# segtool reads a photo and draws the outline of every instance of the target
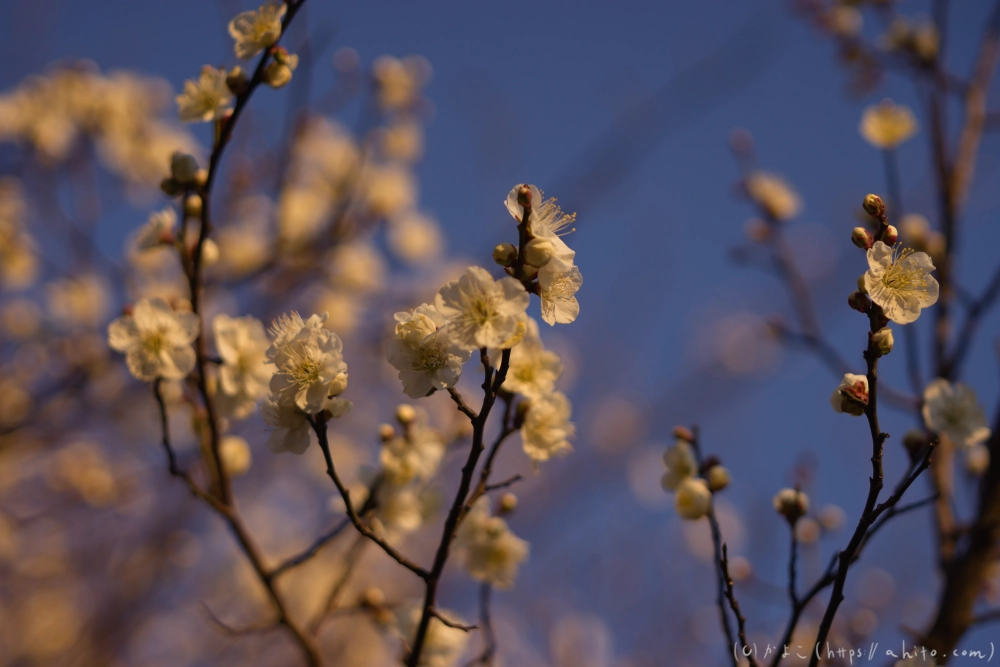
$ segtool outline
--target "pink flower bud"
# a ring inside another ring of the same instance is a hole
[[[870,249],[874,243],[874,239],[870,233],[864,228],[859,226],[853,229],[851,237],[852,243],[857,247],[863,249]]]
[[[863,207],[866,212],[873,217],[880,218],[884,216],[885,210],[885,206],[883,200],[878,195],[872,194],[868,194],[863,201]]]
[[[889,225],[883,235],[883,242],[887,245],[892,246],[897,242],[898,236],[898,231],[895,226]]]

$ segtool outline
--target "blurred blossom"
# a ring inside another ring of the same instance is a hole
[[[41,326],[41,310],[36,303],[27,299],[12,299],[0,306],[0,323],[6,336],[16,340],[26,339],[36,334]]]
[[[390,221],[388,228],[388,242],[390,250],[403,261],[417,266],[436,262],[444,252],[445,244],[440,228],[436,220],[424,214],[414,211],[409,211],[398,216]]]
[[[584,411],[587,421],[587,430],[590,440],[599,448],[606,451],[617,451],[637,443],[644,435],[646,431],[645,413],[636,403],[620,395],[611,395],[600,398],[598,403]]]
[[[612,667],[614,657],[611,632],[606,623],[597,616],[579,613],[569,613],[559,618],[552,629],[549,640],[550,651],[554,667]]]
[[[19,608],[17,618],[19,650],[20,654],[34,660],[52,659],[70,649],[77,641],[83,626],[83,619],[69,591],[64,589],[39,590],[29,596]]]
[[[11,427],[24,420],[32,406],[32,399],[30,394],[16,384],[12,378],[8,380],[0,380],[0,427]]]
[[[861,604],[874,609],[885,609],[892,603],[896,590],[896,584],[893,576],[886,570],[876,567],[870,567],[858,573],[855,585],[856,594]]]
[[[783,179],[777,175],[761,171],[754,171],[746,176],[743,183],[747,196],[770,216],[776,220],[785,221],[797,216],[802,211],[802,202],[796,191]]]
[[[856,7],[845,4],[837,4],[829,10],[825,18],[828,27],[832,33],[841,37],[853,37],[859,34],[863,27],[863,16],[860,10]]]
[[[65,328],[72,329],[77,327],[96,328],[104,322],[109,308],[109,297],[108,288],[102,278],[94,274],[84,274],[47,284],[49,310],[54,321]]]
[[[403,167],[394,165],[381,166],[369,164],[364,167],[359,175],[358,188],[363,210],[373,218],[390,218],[415,208],[417,200],[417,183],[412,173]]]
[[[826,505],[819,510],[817,514],[817,519],[824,530],[833,531],[840,529],[844,524],[846,520],[846,514],[843,509],[836,505]]]
[[[721,321],[713,323],[710,328],[711,341],[718,360],[726,371],[740,375],[754,373],[774,368],[780,349],[772,336],[765,320],[757,314],[749,312],[741,312],[724,317]]]
[[[877,615],[873,610],[866,608],[862,608],[851,614],[849,618],[851,630],[857,635],[861,637],[867,637],[872,635],[878,628],[879,624]]]
[[[252,456],[248,443],[242,437],[234,435],[226,435],[221,439],[220,446],[220,454],[225,470],[234,477],[241,476],[245,474],[250,468],[252,460]]]
[[[383,286],[386,274],[385,263],[381,255],[371,244],[361,241],[339,245],[332,249],[325,260],[325,266],[330,279],[334,286],[347,291],[362,293],[377,291]]]
[[[714,509],[722,532],[725,536],[730,552],[738,552],[744,550],[746,538],[746,527],[740,514],[727,499],[716,496],[714,500]],[[681,527],[683,533],[685,545],[690,553],[700,560],[707,562],[711,561],[714,557],[715,552],[708,521],[684,521]]]
[[[380,141],[381,153],[387,160],[395,160],[405,163],[411,163],[422,158],[424,144],[423,129],[421,125],[411,118],[392,122],[380,132]]]
[[[207,122],[221,118],[230,110],[233,97],[226,80],[227,74],[225,68],[217,68],[207,65],[202,68],[199,78],[185,81],[182,94],[175,98],[178,109],[180,120],[187,123],[196,122]]]
[[[408,110],[414,107],[419,100],[422,89],[431,79],[432,70],[429,62],[421,56],[412,55],[401,59],[385,55],[377,58],[372,66],[372,72],[377,88],[378,101],[383,110],[388,111]]]
[[[817,542],[821,534],[820,524],[815,520],[809,517],[805,517],[797,521],[794,529],[797,541],[805,545],[811,545]]]
[[[871,144],[877,148],[884,149],[892,149],[904,142],[915,134],[917,130],[917,121],[911,110],[907,106],[894,104],[892,100],[886,99],[876,105],[867,107],[863,114],[859,129],[862,136]]]
[[[967,448],[984,441],[991,436],[991,430],[988,426],[985,415],[972,388],[960,383],[953,384],[942,378],[936,378],[930,382],[924,391],[922,414],[928,428],[939,433],[956,447]]]

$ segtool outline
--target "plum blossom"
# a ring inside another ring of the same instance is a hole
[[[487,583],[498,589],[506,589],[512,587],[520,564],[527,558],[529,551],[529,544],[512,533],[504,519],[490,514],[488,498],[484,497],[478,499],[463,520],[456,535],[455,546],[464,553],[466,570],[473,579]]]
[[[227,74],[225,68],[216,68],[209,66],[204,66],[201,71],[200,77],[196,80],[192,79],[185,81],[182,93],[175,98],[177,103],[180,120],[187,123],[196,122],[206,122],[220,118],[229,110],[232,99],[232,94],[226,82]]]
[[[783,221],[796,217],[802,211],[802,203],[800,197],[786,181],[777,175],[761,171],[754,171],[745,178],[743,184],[748,197],[766,212],[770,216],[776,220]]]
[[[542,319],[550,325],[573,323],[579,314],[580,307],[575,295],[582,285],[582,276],[577,266],[573,266],[566,270],[562,270],[557,262],[550,262],[539,271],[539,283],[541,302]]]
[[[678,438],[674,445],[668,448],[664,454],[663,460],[667,470],[661,480],[662,486],[669,491],[675,491],[684,480],[695,475],[699,469],[693,449],[688,441]]]
[[[909,324],[919,317],[921,309],[934,305],[938,300],[939,284],[930,273],[935,268],[929,255],[899,246],[891,248],[881,241],[876,241],[872,248],[867,251],[869,269],[864,275],[864,286],[871,300],[881,307],[887,318],[898,324]]]
[[[501,347],[518,332],[519,323],[529,303],[529,295],[518,280],[508,277],[495,281],[487,271],[480,267],[469,267],[461,277],[444,285],[435,297],[435,307],[446,318],[448,332],[457,346],[470,350],[485,347]]]
[[[286,3],[281,0],[269,0],[256,10],[241,12],[234,17],[228,25],[229,34],[235,41],[234,48],[236,56],[241,59],[248,59],[277,42],[281,35],[282,29],[282,21],[287,9]]]
[[[294,404],[279,402],[272,394],[261,405],[261,417],[270,430],[268,446],[273,453],[290,452],[301,455],[309,447],[311,426],[306,414]],[[322,408],[330,418],[337,418],[349,413],[353,406],[350,400],[331,398],[323,402]]]
[[[296,311],[275,321],[272,329],[275,339],[265,354],[265,358],[276,366],[277,370],[269,382],[273,400],[285,405],[293,404],[300,410],[311,415],[321,410],[327,398],[339,395],[347,386],[347,366],[342,357],[342,342],[336,334],[323,327],[327,315],[313,315],[305,322]]]
[[[154,249],[172,241],[177,220],[176,213],[172,207],[168,207],[162,210],[151,213],[147,222],[138,232],[135,238],[134,247],[137,251],[144,251]]]
[[[159,298],[144,299],[136,303],[132,313],[118,318],[108,326],[108,340],[111,348],[126,355],[126,362],[130,372],[139,380],[150,381],[160,378],[175,380],[183,379],[195,367],[196,357],[192,344],[199,334],[199,323],[197,315],[187,312],[174,312],[166,302]]]
[[[526,329],[521,341],[511,348],[508,371],[504,384],[504,389],[528,398],[539,398],[552,393],[557,379],[562,375],[563,369],[561,361],[556,353],[545,349],[539,334],[537,321],[526,316]],[[499,365],[502,356],[498,354],[491,354],[495,364]]]
[[[564,394],[555,392],[550,395],[531,400],[520,431],[525,453],[535,462],[547,461],[554,456],[564,454],[572,449],[568,439],[575,434],[575,425],[569,421],[571,414],[571,404]]]
[[[831,395],[830,402],[836,413],[845,413],[855,416],[863,415],[868,403],[868,381],[866,375],[845,374],[841,382]]]
[[[435,474],[444,456],[446,447],[439,432],[425,425],[426,415],[418,413],[417,419],[408,426],[404,435],[396,435],[383,443],[380,458],[383,474],[387,482],[399,486],[403,485],[415,480],[427,480]]]
[[[983,442],[991,436],[991,430],[987,425],[986,418],[973,389],[961,383],[952,384],[943,378],[937,378],[929,383],[924,392],[922,414],[928,428],[944,436],[956,446],[968,448]]]
[[[865,109],[860,123],[859,130],[863,138],[876,148],[885,149],[894,148],[914,135],[917,129],[917,122],[915,116],[907,106],[894,104],[892,100],[886,99],[876,105],[870,106]]]
[[[213,332],[217,351],[222,361],[219,371],[219,399],[224,412],[238,418],[244,418],[252,412],[258,401],[267,395],[270,381],[276,370],[275,365],[266,361],[265,354],[270,344],[261,321],[249,316],[234,318],[220,313],[213,319]]]
[[[460,377],[463,364],[469,359],[472,351],[458,345],[452,338],[450,329],[445,327],[446,319],[437,309],[427,304],[423,304],[412,311],[396,313],[395,338],[388,343],[387,357],[390,364],[396,368],[405,393],[412,398],[424,397],[437,390],[454,386]]]
[[[675,509],[682,518],[689,520],[698,520],[707,514],[711,506],[711,493],[705,480],[697,477],[687,477],[678,485],[675,496]]]

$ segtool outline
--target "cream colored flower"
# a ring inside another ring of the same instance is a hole
[[[774,497],[772,502],[775,509],[778,513],[786,517],[789,521],[795,522],[809,511],[809,499],[807,495],[798,489],[786,488],[779,491]]]
[[[527,558],[529,551],[528,543],[511,532],[503,518],[490,515],[489,499],[484,496],[475,503],[463,520],[456,535],[455,547],[463,553],[466,570],[473,579],[487,583],[498,589],[507,589],[513,586],[520,564]]]
[[[339,395],[347,386],[347,365],[343,360],[341,339],[335,334],[322,326],[327,316],[312,315],[305,323],[295,311],[276,321],[272,329],[275,340],[265,353],[266,359],[277,367],[277,372],[269,379],[273,399],[282,404],[292,404],[309,415],[320,411],[328,398]]]
[[[400,60],[391,56],[380,56],[373,63],[372,72],[377,88],[377,97],[379,105],[384,111],[405,110],[411,108],[419,101],[422,88],[431,79],[431,65],[421,56],[409,56]]]
[[[336,246],[328,255],[325,264],[332,283],[337,287],[346,290],[361,293],[376,291],[381,288],[385,280],[386,268],[384,259],[375,247],[363,241],[356,241]]]
[[[711,506],[711,493],[705,480],[695,477],[687,477],[678,485],[675,496],[675,509],[682,518],[689,520],[698,520],[707,514]]]
[[[248,59],[277,42],[281,35],[282,29],[282,19],[286,12],[287,6],[283,0],[270,0],[255,11],[246,11],[239,14],[231,20],[228,26],[229,35],[235,40],[234,48],[236,56],[241,59]]]
[[[523,219],[524,209],[518,202],[518,190],[522,187],[527,187],[531,194],[532,210],[528,227],[530,234],[534,237],[549,241],[553,249],[551,261],[557,262],[563,270],[567,270],[574,264],[575,252],[567,246],[562,237],[574,231],[573,226],[576,220],[576,214],[564,214],[554,198],[544,199],[543,194],[536,186],[529,184],[518,184],[511,189],[504,203],[512,217],[520,223]]]
[[[445,453],[446,448],[440,433],[426,425],[426,415],[421,412],[414,423],[410,424],[404,435],[397,435],[384,442],[380,455],[380,461],[386,481],[397,486],[401,486],[415,480],[428,480],[435,474]]]
[[[275,401],[273,397],[269,397],[261,405],[261,415],[265,424],[271,428],[268,443],[269,449],[274,453],[279,453],[287,451],[300,455],[305,452],[310,443],[310,426],[306,414],[300,410],[293,404],[286,404]]]
[[[462,367],[471,355],[471,350],[455,343],[446,324],[446,318],[432,306],[423,304],[410,312],[400,312],[395,315],[396,322],[395,337],[388,345],[387,356],[389,363],[399,371],[399,378],[407,395],[412,398],[425,397],[436,390],[454,387],[461,375]]]
[[[663,461],[667,469],[661,480],[662,487],[669,491],[676,491],[680,484],[686,479],[694,476],[698,470],[697,461],[690,443],[682,439],[677,439],[674,445],[668,448],[664,454]]]
[[[151,381],[159,377],[176,380],[183,379],[195,367],[196,357],[192,344],[199,334],[198,316],[192,313],[174,312],[161,298],[142,299],[137,302],[131,315],[122,316],[111,323],[108,329],[108,340],[111,348],[126,355],[126,363],[131,373],[140,380]]]
[[[229,111],[232,98],[232,94],[226,83],[227,71],[223,68],[216,68],[209,66],[204,66],[197,80],[192,79],[185,81],[182,94],[175,98],[177,103],[180,120],[184,122],[206,122],[220,118]]]
[[[160,247],[172,241],[177,220],[176,213],[172,207],[168,207],[162,210],[151,213],[147,222],[138,232],[135,238],[134,247],[136,251],[145,251]]]
[[[244,475],[252,465],[252,455],[248,444],[244,438],[236,435],[226,435],[220,440],[219,452],[225,470],[229,475],[234,477]]]
[[[564,394],[557,392],[547,396],[531,400],[521,429],[522,445],[525,452],[532,460],[538,462],[548,460],[554,456],[565,454],[573,449],[568,439],[575,434],[575,425],[569,421],[571,414],[571,404]]]
[[[831,395],[830,402],[836,413],[846,413],[855,416],[863,415],[869,399],[868,392],[868,381],[866,375],[845,374],[841,382]]]
[[[390,250],[399,258],[405,262],[414,265],[425,265],[435,262],[443,254],[445,243],[439,225],[432,217],[411,210],[396,217],[389,222],[387,239]]]
[[[534,318],[526,317],[526,329],[521,341],[511,348],[508,372],[504,384],[504,389],[528,398],[538,398],[551,394],[554,390],[556,380],[562,375],[563,369],[561,361],[557,354],[545,349],[540,337],[537,323]],[[501,354],[491,352],[491,357],[494,361],[494,365],[499,365],[501,361]]]
[[[538,280],[540,291],[542,319],[550,325],[572,323],[578,317],[580,308],[579,303],[575,295],[582,286],[583,280],[578,267],[574,266],[567,268],[560,262],[553,260],[539,271]]]
[[[938,300],[939,284],[929,273],[935,269],[929,254],[899,247],[893,248],[878,240],[867,252],[869,269],[864,275],[864,286],[872,301],[881,307],[887,318],[898,324],[906,324],[914,321],[919,317],[921,309],[934,305]]]
[[[876,105],[870,106],[864,111],[859,127],[862,137],[876,148],[885,149],[894,148],[913,136],[917,130],[917,122],[915,116],[907,106],[894,104],[892,100],[886,99]]]
[[[465,349],[488,347],[500,347],[517,333],[520,316],[524,313],[529,303],[529,295],[518,280],[508,277],[495,281],[487,271],[480,267],[469,267],[460,279],[445,284],[435,297],[435,307],[447,320],[449,334],[457,345]]]
[[[777,175],[761,171],[756,171],[747,175],[744,181],[744,186],[748,196],[769,215],[777,220],[788,220],[795,217],[801,212],[802,204],[800,197],[786,181]]]
[[[213,321],[213,331],[216,348],[222,361],[219,371],[219,401],[223,408],[223,412],[237,418],[244,418],[252,412],[257,402],[267,395],[270,381],[276,370],[275,365],[267,362],[265,354],[270,344],[262,322],[250,316],[232,318],[224,314],[218,314]]]
[[[945,437],[958,447],[971,447],[987,440],[991,434],[991,430],[987,425],[986,418],[973,389],[961,383],[952,384],[943,378],[937,378],[929,383],[924,392],[922,414],[927,427]]]

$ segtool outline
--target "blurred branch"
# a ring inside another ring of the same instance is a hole
[[[491,667],[496,651],[496,638],[493,629],[490,608],[492,586],[488,583],[481,583],[479,591],[480,626],[482,627],[485,646],[481,654],[472,660],[466,663],[465,667],[472,667],[479,665]]]

